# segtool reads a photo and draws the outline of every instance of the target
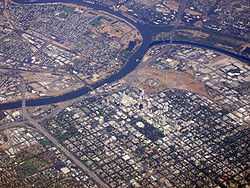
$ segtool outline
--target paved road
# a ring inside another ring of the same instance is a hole
[[[2,125],[0,125],[0,131],[2,131],[6,129],[12,128],[21,127],[26,123],[27,123],[27,121],[24,121],[20,122],[13,122]]]
[[[93,171],[89,170],[87,166],[86,166],[79,160],[68,150],[61,144],[60,144],[58,140],[54,137],[44,128],[35,120],[33,119],[27,111],[26,104],[25,96],[26,90],[25,84],[23,81],[21,85],[22,99],[22,110],[23,120],[25,120],[29,122],[29,124],[44,136],[52,143],[67,157],[77,166],[90,176],[100,187],[105,188],[109,188],[109,186],[98,177]],[[28,126],[27,124],[23,124],[23,126]]]
[[[31,118],[25,108],[24,107],[23,112],[24,112],[23,117],[28,120],[31,125],[38,131],[41,133],[51,142],[66,156],[76,165],[86,173],[94,180],[95,180],[98,185],[103,188],[109,188],[109,186],[98,177],[93,171],[89,170],[87,166],[86,166],[79,160],[68,150],[61,144],[60,144],[58,140],[51,135],[46,129],[41,126],[38,122]]]

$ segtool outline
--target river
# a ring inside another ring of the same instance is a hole
[[[89,7],[98,10],[106,11],[107,12],[124,20],[138,29],[142,36],[143,40],[142,45],[138,49],[128,60],[125,66],[120,69],[117,73],[115,73],[108,77],[95,83],[91,84],[91,87],[83,87],[60,96],[53,96],[35,99],[26,100],[26,106],[36,106],[47,105],[51,104],[65,101],[73,99],[84,95],[88,93],[94,89],[96,89],[106,84],[112,83],[121,79],[136,68],[147,51],[151,47],[155,45],[164,44],[170,44],[170,40],[152,42],[152,39],[155,35],[168,30],[172,28],[171,27],[159,25],[160,26],[154,25],[144,24],[140,22],[136,22],[126,17],[120,13],[112,10],[106,7],[100,5],[87,2],[83,2],[79,0],[39,0],[35,1],[27,0],[24,1],[20,0],[15,0],[15,2],[25,4],[46,3],[57,2],[70,3],[74,3]],[[208,49],[216,51],[240,60],[249,64],[250,64],[250,58],[219,48],[214,47],[199,43],[188,41],[172,41],[171,44],[178,44],[195,46],[196,47]],[[0,110],[6,110],[20,108],[22,104],[21,100],[16,102],[12,102],[0,104]]]

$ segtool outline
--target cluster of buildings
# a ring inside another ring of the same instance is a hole
[[[0,187],[28,187],[32,186],[37,187],[72,187],[93,188],[98,187],[94,180],[90,178],[87,174],[80,169],[54,146],[42,135],[31,129],[22,127],[24,128],[14,128],[2,130],[0,137],[4,136],[8,138],[4,147],[1,141],[0,144],[0,162],[1,166],[0,171]]]
[[[209,50],[198,48],[179,45],[170,45],[163,48],[159,46],[151,49],[148,53],[152,56],[162,53],[162,55],[150,63],[150,66],[154,67],[157,69],[168,71],[175,70],[173,71],[184,72],[191,74],[195,80],[197,80],[203,83],[208,93],[214,101],[224,106],[225,109],[231,111],[244,107],[248,104],[249,98],[249,90],[248,88],[250,80],[250,68],[247,63],[243,63],[235,59]]]
[[[144,94],[139,88],[133,88],[127,85],[119,84],[101,88],[98,95],[94,94],[88,98],[78,102],[68,107],[53,118],[43,123],[44,127],[85,164],[108,184],[112,187],[127,187],[131,186],[140,187],[190,187],[195,186],[206,187],[226,186],[233,183],[245,185],[246,181],[245,176],[247,166],[247,134],[249,130],[245,129],[246,123],[240,124],[231,116],[235,113],[230,114],[226,112],[218,105],[212,101],[191,92],[176,89],[172,89],[149,95]],[[106,91],[112,91],[108,95]]]
[[[3,72],[1,72],[0,79],[0,87],[6,89],[1,90],[0,93],[0,102],[5,102],[7,98],[12,98],[13,96],[17,96],[21,97],[21,93],[16,94],[17,89],[17,85],[21,84],[20,80],[18,80],[18,77],[13,77],[13,72],[12,74]],[[19,87],[18,89],[20,89]]]
[[[210,1],[203,0],[181,1],[173,0],[162,1],[158,0],[151,0],[147,1],[135,0],[128,1],[118,0],[120,1],[114,0],[105,1],[103,0],[96,0],[95,2],[108,6],[116,10],[117,9],[127,14],[140,21],[152,24],[172,24],[176,25],[176,19],[179,19],[179,23],[186,26],[192,26],[201,28],[212,31],[219,32],[233,36],[237,37],[241,37],[249,40],[249,27],[250,23],[249,16],[250,8],[248,0],[238,1],[228,0],[230,1],[218,1],[214,0]]]
[[[205,49],[184,45],[168,45],[152,46],[145,55],[140,65],[126,77],[114,83],[107,84],[73,101],[38,107],[0,111],[0,187],[71,187],[90,188],[101,187],[105,184],[112,188],[140,187],[145,188],[175,187],[243,187],[249,185],[249,168],[250,100],[250,66],[228,56]],[[75,5],[55,4],[44,5],[38,4],[25,5],[11,4],[5,10],[8,16],[0,15],[0,42],[0,103],[20,99],[25,95],[26,99],[50,95],[57,95],[97,81],[120,69],[125,62],[124,55],[136,48],[139,37],[135,29],[127,23],[108,14]],[[189,2],[182,8],[184,12],[182,21],[191,24],[200,24],[210,29],[223,32],[231,27],[238,28],[231,33],[244,36],[248,29],[244,19],[237,22],[237,17],[247,6],[243,0],[240,6],[235,2],[227,5],[222,2],[206,3],[200,0]],[[140,20],[156,24],[171,24],[178,16],[179,5],[175,0],[165,1],[106,1],[98,0],[98,2],[129,13]],[[228,12],[230,5],[236,9]],[[219,16],[221,20],[217,22],[217,18],[214,14]],[[241,25],[232,24],[232,20]]]
[[[3,125],[4,125],[15,122],[19,122],[23,120],[21,110],[19,109],[17,109],[15,110],[1,111],[0,114],[0,124]]]
[[[115,10],[119,10],[128,14],[134,18],[135,19],[143,23],[164,24],[168,24],[172,23],[175,19],[177,15],[178,9],[178,5],[179,5],[177,1],[171,1],[170,3],[166,1],[162,1],[158,0],[154,1],[141,1],[137,0],[125,1],[113,1],[95,0],[96,3],[99,3],[105,6],[109,6],[111,8]]]
[[[205,86],[208,95],[201,95],[190,88],[186,90],[175,88],[165,89],[150,93],[144,91],[140,85],[132,84],[123,81],[101,87],[87,97],[74,103],[51,119],[44,121],[42,125],[53,135],[70,151],[75,155],[105,182],[112,187],[191,187],[195,186],[202,187],[221,187],[241,185],[247,185],[248,141],[250,113],[249,108],[249,93],[245,86],[237,91],[237,88],[244,86],[249,78],[249,65],[240,62],[224,55],[207,50],[187,46],[175,45],[155,46],[147,53],[151,60],[148,66],[161,71],[174,71],[192,74],[195,80],[200,80]],[[218,84],[225,84],[219,88]]]
[[[3,104],[15,100],[21,100],[23,92],[27,98],[36,98],[54,95],[60,95],[79,88],[104,78],[117,71],[126,63],[127,59],[124,58],[124,54],[132,53],[140,39],[136,29],[131,26],[124,21],[103,12],[97,12],[82,6],[64,4],[24,5],[11,3],[5,10],[6,14],[0,14],[0,20],[4,20],[0,25],[0,66],[1,76],[0,85],[1,89],[0,100]],[[6,80],[4,75],[14,75],[7,78],[22,83],[13,85],[13,82]],[[128,49],[131,42],[135,42],[136,44],[133,49]],[[26,91],[20,91],[20,84],[24,89]]]
[[[202,13],[202,16],[203,20],[201,20],[203,23],[203,27],[209,29],[227,34],[244,38],[248,40],[249,40],[249,35],[248,33],[250,32],[249,28],[250,22],[249,18],[250,14],[249,12],[250,8],[249,3],[247,0],[239,1],[226,1],[228,2],[220,1],[212,1],[208,2],[208,1],[201,0],[199,1],[191,1],[191,5],[197,11]]]
[[[105,75],[108,70],[116,70],[117,66],[122,63],[119,58],[119,50],[128,48],[129,39],[131,36],[129,32],[134,33],[133,28],[125,24],[120,24],[120,28],[118,29],[120,20],[104,13],[92,11],[91,9],[83,8],[80,6],[72,7],[68,5],[54,5],[49,5],[17,5],[12,7],[11,11],[18,21],[21,28],[27,27],[31,29],[31,35],[38,33],[37,39],[41,33],[41,35],[49,37],[52,44],[57,43],[62,44],[64,50],[63,55],[67,57],[73,64],[70,66],[68,61],[66,61],[64,67],[67,66],[73,70],[76,74],[80,74],[80,77],[85,77],[91,80],[91,76],[98,72],[101,74],[99,76]],[[110,27],[115,27],[117,30],[117,36],[110,32]],[[46,53],[46,45],[41,50]],[[67,50],[72,53],[69,56]],[[47,54],[50,58],[52,54]],[[52,53],[56,54],[52,49]],[[83,56],[79,60],[79,56]],[[75,64],[72,59],[76,61]]]

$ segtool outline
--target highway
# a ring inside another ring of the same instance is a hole
[[[100,187],[105,188],[110,187],[92,171],[78,159],[66,148],[42,126],[38,121],[31,117],[27,111],[27,107],[46,105],[65,101],[75,99],[73,100],[80,99],[77,97],[83,96],[96,89],[106,84],[112,83],[121,79],[135,69],[139,65],[140,61],[143,57],[147,50],[154,45],[165,44],[175,44],[190,45],[194,46],[213,50],[230,56],[236,58],[245,62],[250,62],[250,59],[235,53],[227,51],[226,50],[192,42],[182,41],[173,41],[172,39],[164,41],[153,42],[152,37],[162,32],[171,30],[171,27],[161,26],[153,26],[147,25],[140,23],[136,23],[128,18],[116,12],[110,10],[106,8],[91,4],[76,1],[76,3],[106,11],[116,16],[126,20],[130,24],[131,24],[137,28],[141,34],[143,39],[143,42],[141,46],[129,59],[127,64],[118,72],[105,79],[92,84],[75,91],[73,91],[64,95],[60,96],[43,98],[31,100],[25,100],[25,83],[22,84],[22,88],[23,97],[22,101],[15,102],[3,104],[0,104],[0,110],[6,110],[11,109],[22,108],[23,121],[10,123],[0,126],[0,131],[8,128],[21,127],[25,127],[34,129],[43,135],[52,143],[67,157],[76,165],[82,170],[90,176],[93,180],[97,182]],[[42,121],[50,118],[60,112],[63,109],[59,107],[48,116],[42,119]],[[179,19],[180,19],[186,4],[183,6],[179,6],[180,11],[175,25],[179,25]],[[51,2],[51,0],[41,1],[42,2]],[[178,27],[172,27],[173,31]],[[62,0],[63,2],[67,2],[67,0]],[[40,3],[37,1],[33,3]],[[68,103],[71,104],[72,100]],[[186,0],[183,2],[187,2]]]
[[[89,170],[87,166],[86,166],[79,160],[68,150],[61,144],[60,145],[59,141],[55,138],[44,128],[36,121],[30,117],[30,116],[25,109],[23,115],[29,122],[33,127],[43,135],[52,143],[67,157],[77,166],[92,178],[100,187],[105,188],[109,188],[109,186],[98,177],[93,171]]]
[[[27,89],[24,81],[23,80],[21,86],[22,98],[22,112],[23,120],[28,122],[21,125],[27,127],[25,128],[30,128],[30,126],[47,138],[51,143],[55,146],[69,159],[84,172],[90,177],[102,188],[109,188],[109,186],[104,182],[92,171],[78,159],[68,150],[61,144],[60,144],[58,140],[54,137],[43,127],[34,119],[31,117],[27,110],[26,105],[25,94]],[[51,114],[57,113],[61,110],[59,109],[58,109],[53,113]]]

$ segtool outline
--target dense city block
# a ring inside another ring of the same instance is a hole
[[[250,188],[250,54],[250,5],[248,0],[208,0],[92,0],[60,0],[56,1],[48,0],[0,0],[0,188],[183,188]]]

